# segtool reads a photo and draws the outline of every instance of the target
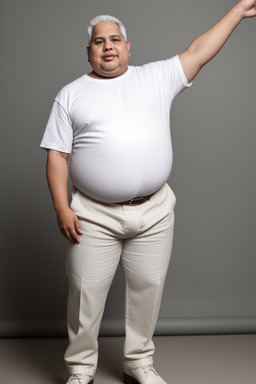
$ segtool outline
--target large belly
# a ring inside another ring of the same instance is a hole
[[[153,132],[147,132],[147,135],[140,136],[136,135],[108,135],[100,140],[88,140],[82,145],[75,146],[73,150],[71,164],[71,178],[76,187],[84,193],[91,197],[100,201],[112,203],[124,201],[131,199],[137,196],[144,196],[156,192],[168,180],[172,165],[172,149],[170,135],[159,134],[157,131]]]

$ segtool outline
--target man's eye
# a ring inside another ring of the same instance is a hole
[[[98,45],[102,43],[102,41],[96,41],[95,44]]]

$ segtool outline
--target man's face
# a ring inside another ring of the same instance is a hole
[[[90,75],[93,77],[103,78],[110,78],[120,76],[126,72],[129,58],[130,43],[126,42],[120,31],[119,27],[116,23],[110,22],[101,22],[94,27],[92,33],[92,37],[90,45],[87,49],[88,58],[92,67],[93,71]]]

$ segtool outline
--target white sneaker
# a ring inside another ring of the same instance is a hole
[[[82,374],[73,374],[75,375],[71,375],[69,379],[66,383],[67,384],[71,383],[74,384],[93,384],[93,380],[94,381],[92,376],[90,376]]]
[[[154,368],[153,365],[149,365],[145,366],[133,369],[129,369],[125,368],[123,375],[123,382],[126,384],[167,384],[159,375]]]

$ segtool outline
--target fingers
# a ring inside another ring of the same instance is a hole
[[[60,230],[60,231],[65,238],[69,240],[72,244],[79,244],[80,240],[79,236],[83,234],[80,222],[74,212],[70,209],[69,209],[58,214],[58,222]]]
[[[69,240],[73,243],[79,244],[80,242],[79,234],[80,235],[84,234],[83,233],[80,222],[79,221],[77,217],[75,217],[75,222],[73,227],[69,229],[69,230],[67,234],[68,241]]]
[[[80,235],[84,234],[83,233],[81,225],[78,219],[77,218],[75,225],[76,232]]]
[[[66,228],[65,232],[63,233],[66,238],[71,242],[74,244],[79,244],[80,242],[79,234],[80,235],[82,235],[82,232],[83,234],[79,221],[77,225],[77,222],[73,227],[69,228]]]
[[[78,244],[80,243],[80,239],[75,229],[68,229],[63,233],[62,234],[73,244]]]

